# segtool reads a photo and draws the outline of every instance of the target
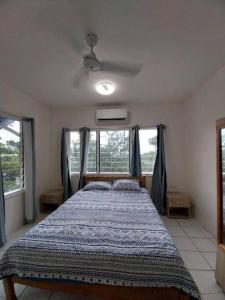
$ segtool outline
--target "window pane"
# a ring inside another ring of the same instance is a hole
[[[90,139],[89,148],[88,157],[87,168],[87,172],[95,172],[97,171],[96,166],[97,166],[96,157],[96,131],[91,131],[90,134]]]
[[[100,132],[100,172],[129,172],[129,130],[106,130]]]
[[[139,132],[140,146],[141,158],[142,172],[145,173],[153,173],[154,166],[155,162],[157,147],[157,129],[141,129]]]
[[[79,172],[80,170],[80,136],[78,131],[72,131],[74,132],[70,132],[70,164],[71,172]]]
[[[21,173],[21,145],[20,126],[20,122],[12,120],[10,123],[8,121],[6,126],[3,124],[0,130],[0,149],[2,165],[3,181],[4,193],[9,192],[21,188],[22,184]]]

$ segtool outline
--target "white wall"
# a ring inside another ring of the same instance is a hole
[[[23,116],[35,118],[36,148],[37,176],[37,191],[38,197],[44,191],[51,187],[50,168],[50,142],[51,138],[50,131],[50,121],[51,117],[49,108],[45,105],[38,102],[32,99],[28,96],[4,83],[5,82],[0,81],[0,111],[21,117]],[[23,224],[24,218],[23,201],[23,195],[22,194],[6,199],[6,229],[9,234],[14,231]]]
[[[205,227],[207,229],[215,236],[216,234],[216,120],[225,117],[225,67],[218,72],[199,90],[186,102],[185,134],[186,138],[186,151],[187,185],[188,189],[192,196],[195,206],[196,216]]]
[[[177,103],[164,104],[126,105],[130,114],[130,120],[129,124],[123,126],[129,126],[137,124],[141,126],[153,126],[159,123],[163,123],[167,126],[166,133],[167,161],[168,181],[169,189],[186,190],[185,174],[184,169],[185,165],[184,146],[184,105],[181,101]],[[93,106],[79,106],[71,108],[60,108],[52,110],[52,146],[51,150],[52,156],[52,173],[53,185],[56,186],[61,184],[60,168],[60,140],[62,127],[66,127],[70,129],[77,129],[84,126],[92,128],[101,127],[110,127],[106,125],[97,126],[95,122],[95,112],[97,108]]]
[[[7,196],[5,198],[5,213],[6,233],[7,237],[10,237],[10,235],[23,225],[24,219],[24,192],[20,192],[13,195]]]

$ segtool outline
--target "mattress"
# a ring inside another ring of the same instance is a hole
[[[112,190],[106,191],[79,191],[68,200],[54,212],[34,227],[10,247],[3,256],[0,262],[0,278],[12,275],[34,279],[57,280],[72,282],[76,282],[126,286],[147,287],[175,287],[185,292],[196,299],[200,299],[198,290],[190,274],[185,267],[183,261],[154,206],[146,190],[142,188],[141,192],[131,191],[116,191]]]

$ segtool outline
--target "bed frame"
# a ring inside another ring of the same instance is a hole
[[[180,290],[175,288],[167,288],[145,287],[135,287],[115,286],[100,284],[76,284],[60,282],[57,282],[49,280],[35,280],[23,278],[16,276],[12,275],[3,279],[4,288],[6,296],[6,300],[17,300],[14,287],[14,283],[20,284],[31,287],[44,289],[54,291],[61,291],[70,293],[74,293],[79,296],[91,296],[95,300],[163,300],[189,300],[191,297]],[[117,179],[137,179],[139,182],[141,187],[146,187],[146,176],[132,177],[127,175],[123,176],[119,175],[102,176],[98,175],[92,176],[84,176],[84,185],[89,181],[111,181]]]
[[[134,177],[127,175],[85,175],[83,178],[83,186],[85,186],[88,182],[93,181],[111,181],[121,179],[135,179],[139,181],[139,185],[144,188],[146,188],[146,176],[140,176]]]

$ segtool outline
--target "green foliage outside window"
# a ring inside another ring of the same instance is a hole
[[[20,163],[21,159],[20,158],[20,141],[16,142],[12,140],[7,141],[3,144],[1,137],[0,140],[0,145],[1,161],[2,165],[3,181],[4,193],[18,189],[21,187],[20,172],[21,172]]]
[[[104,173],[129,173],[130,140],[129,135],[129,130],[124,130],[109,130],[91,131],[90,138],[87,168],[87,172],[97,172],[97,170]],[[149,129],[140,131],[141,157],[142,171],[146,173],[152,173],[155,163],[157,139],[157,133],[156,129]],[[71,172],[79,172],[80,166],[80,146],[79,131],[75,132],[72,132],[70,136],[70,158]],[[97,152],[99,148],[99,166],[97,166]]]
[[[121,173],[125,172],[128,173],[129,171],[129,130],[109,130],[107,131],[100,131],[100,172],[106,172],[111,173],[116,172]]]

